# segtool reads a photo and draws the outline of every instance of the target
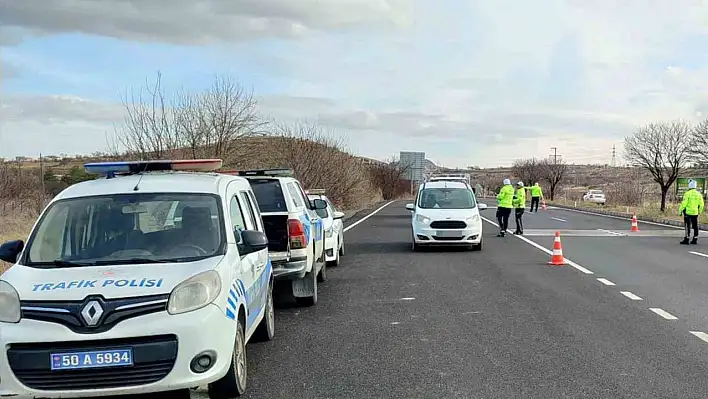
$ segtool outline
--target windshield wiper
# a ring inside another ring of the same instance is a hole
[[[55,266],[60,267],[75,267],[92,266],[96,264],[93,262],[78,262],[62,260],[55,260],[51,263]]]
[[[95,265],[107,265],[130,264],[143,264],[166,263],[171,263],[175,260],[154,259],[150,258],[134,258],[122,259],[118,259],[110,260],[100,260],[95,262]]]

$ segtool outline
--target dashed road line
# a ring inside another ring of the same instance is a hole
[[[596,230],[601,231],[610,234],[618,236],[626,236],[627,234],[617,232],[609,230],[597,228],[599,229]]]
[[[598,281],[608,286],[613,286],[616,284],[604,278],[597,278],[597,282]]]
[[[415,299],[414,297],[403,297],[405,298],[400,298],[400,300],[405,301],[411,301]]]
[[[689,253],[699,256],[705,257],[708,258],[708,254],[706,254],[698,252],[693,251],[689,251]]]
[[[373,216],[395,201],[390,201],[377,209],[373,211],[361,219],[348,226],[343,229],[343,232],[346,232],[369,218]]]
[[[562,207],[553,206],[549,206],[548,209],[553,209],[557,210],[573,212],[609,218],[620,220],[630,221],[633,219],[630,217],[623,217],[612,215],[605,214],[589,211],[577,209]],[[684,228],[682,227],[655,222],[640,220],[638,222],[643,224],[647,224],[659,226],[668,227],[675,229],[683,230]]]
[[[651,311],[662,317],[667,320],[677,320],[678,318],[660,308],[649,308]]]
[[[704,333],[706,332],[696,331],[690,331],[690,333],[702,340],[708,343],[708,334]]]
[[[520,235],[513,235],[517,238],[520,239],[528,244],[533,246],[538,249],[550,255],[553,254],[552,250],[547,249],[533,241],[527,238]],[[571,266],[580,271],[586,274],[594,274],[593,272],[586,268],[566,258],[564,258],[567,263]],[[498,224],[482,216],[481,219],[499,228]],[[507,230],[509,234],[510,232]]]
[[[563,222],[567,222],[567,220],[555,217],[550,217],[550,219],[552,219]]]
[[[619,292],[628,298],[636,301],[642,300],[642,298],[636,295],[631,292],[627,291],[621,291]]]

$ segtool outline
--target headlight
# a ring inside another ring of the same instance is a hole
[[[430,223],[430,219],[427,217],[420,215],[416,215],[416,221],[419,223],[426,224],[426,225]]]
[[[479,222],[480,220],[480,216],[477,214],[474,215],[470,217],[466,218],[466,222]]]
[[[0,281],[0,322],[13,323],[18,323],[21,318],[21,311],[19,295],[12,285],[5,281]]]
[[[213,302],[219,296],[221,289],[221,280],[219,275],[215,270],[210,270],[191,277],[178,285],[171,293],[168,303],[168,313],[174,315],[188,312],[203,308]]]

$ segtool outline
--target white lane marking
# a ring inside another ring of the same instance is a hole
[[[642,300],[642,298],[636,295],[631,292],[627,291],[621,291],[619,292],[628,298],[636,301]]]
[[[621,233],[609,230],[597,228],[599,229],[596,230],[601,231],[612,235],[619,236],[626,236],[626,234]]]
[[[598,281],[606,285],[610,286],[614,286],[616,284],[604,278],[597,278]]]
[[[462,314],[464,315],[471,314],[479,314],[482,312],[478,311],[471,311],[467,312],[463,312]]]
[[[550,217],[550,219],[552,219],[563,222],[567,222],[567,220],[555,217]]]
[[[689,251],[689,253],[699,256],[706,257],[708,258],[708,254],[706,254],[698,252],[693,251]]]
[[[690,333],[702,340],[708,343],[708,334],[704,333],[706,332],[696,331],[690,331]]]
[[[392,322],[389,324],[393,325],[397,325],[401,323],[399,322]]]
[[[389,205],[396,201],[390,201],[372,212],[361,219],[343,229],[343,232],[346,232],[369,218],[373,216]]]
[[[528,244],[533,246],[538,249],[552,256],[553,251],[546,248],[527,238],[520,235],[514,235],[514,237],[520,239]],[[593,272],[574,262],[567,258],[564,258],[567,263],[571,266],[580,271],[586,274],[594,274]],[[499,228],[498,224],[484,217],[480,217],[485,221]]]
[[[668,320],[677,320],[678,318],[660,308],[649,308],[651,311]]]
[[[400,300],[406,301],[410,301],[416,299],[412,297],[406,297],[404,298],[400,298]]]
[[[612,215],[608,215],[594,212],[576,209],[560,207],[549,207],[549,209],[554,209],[559,210],[586,214],[616,219],[620,220],[631,221],[631,217],[621,217]],[[649,224],[659,226],[670,227],[670,228],[683,230],[683,227],[676,226],[655,222],[639,220],[639,223],[645,224]]]

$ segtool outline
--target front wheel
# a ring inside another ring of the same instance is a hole
[[[245,339],[243,326],[239,318],[236,322],[236,337],[230,366],[228,371],[224,377],[208,385],[208,394],[210,399],[229,399],[242,396],[245,393],[247,385],[247,360]]]
[[[340,256],[344,256],[345,254],[345,246],[343,236],[340,236],[340,243],[339,254]]]

